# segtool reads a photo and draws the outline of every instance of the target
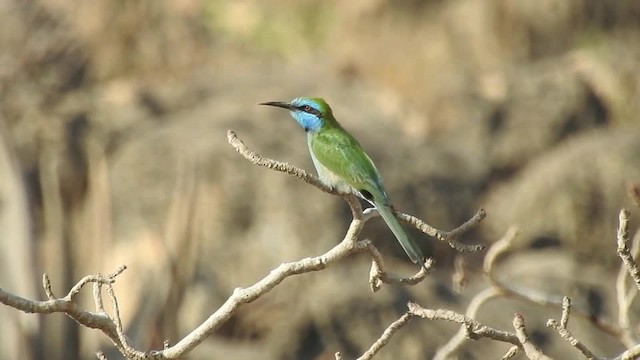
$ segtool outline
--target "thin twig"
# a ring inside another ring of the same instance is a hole
[[[514,314],[513,325],[516,331],[516,335],[524,350],[528,358],[532,360],[553,360],[545,355],[536,345],[531,342],[527,333],[524,318],[521,314]]]
[[[617,251],[619,256],[622,260],[627,268],[631,277],[640,290],[640,270],[636,262],[632,256],[628,245],[629,239],[629,218],[630,214],[627,209],[621,209],[619,216],[619,226],[617,234]]]
[[[391,338],[395,333],[409,322],[413,316],[411,313],[407,312],[398,319],[389,325],[383,333],[371,346],[362,356],[356,360],[370,360],[376,354],[388,343]]]
[[[287,163],[263,157],[246,146],[243,141],[239,139],[234,131],[228,129],[227,134],[228,142],[233,146],[236,151],[253,164],[289,174],[299,178],[325,192],[336,195],[347,195],[346,193],[342,193],[326,185],[317,177],[299,168]]]
[[[441,360],[450,359],[454,353],[462,346],[469,337],[469,328],[463,324],[458,331],[446,344],[439,348],[434,356],[433,360]],[[501,295],[501,292],[492,287],[490,287],[475,295],[469,304],[465,313],[465,316],[470,319],[476,319],[478,313],[482,305],[495,298]]]
[[[503,360],[507,360],[512,358],[519,352],[521,348],[518,346],[513,345],[501,359]]]
[[[465,286],[468,280],[466,271],[465,270],[465,257],[460,254],[457,254],[454,260],[454,272],[452,275],[452,286],[453,290],[457,293],[461,293]]]
[[[374,292],[378,291],[381,287],[383,283],[392,284],[399,284],[412,286],[417,284],[424,280],[428,274],[434,263],[433,259],[429,258],[424,262],[424,266],[420,268],[417,273],[409,277],[400,277],[390,274],[385,271],[383,259],[378,249],[367,239],[358,242],[357,247],[360,251],[364,251],[368,252],[372,259],[372,264],[370,272],[369,281],[371,290]]]
[[[637,345],[629,349],[621,354],[617,357],[612,360],[631,360],[640,359],[640,345]]]
[[[129,358],[134,358],[133,354],[128,354],[123,346],[120,342],[115,326],[111,319],[103,313],[94,313],[82,309],[71,299],[77,292],[79,288],[93,281],[101,283],[107,283],[112,280],[98,275],[90,277],[85,277],[74,286],[64,298],[41,301],[29,300],[10,293],[0,287],[0,302],[6,305],[22,311],[28,313],[50,314],[51,313],[64,313],[77,322],[89,328],[99,329],[110,338],[119,351]],[[123,271],[123,267],[108,277],[114,278]],[[44,281],[45,284],[50,283],[49,281]]]
[[[599,358],[581,342],[576,338],[572,334],[568,329],[568,324],[570,316],[571,310],[571,303],[570,298],[565,296],[563,300],[561,319],[559,322],[554,319],[549,319],[547,322],[547,327],[555,329],[557,331],[561,338],[568,342],[571,346],[575,348],[582,353],[582,355],[588,359],[597,359]]]
[[[96,312],[103,314],[106,313],[103,302],[102,295],[102,284],[100,283],[94,283],[93,286],[93,295]]]
[[[457,241],[460,236],[470,230],[486,217],[486,213],[483,209],[479,209],[469,220],[455,229],[448,232],[439,230],[427,224],[420,219],[414,216],[399,212],[395,212],[399,219],[404,221],[419,230],[428,235],[446,243],[452,248],[460,252],[477,252],[483,250],[485,246],[482,244],[478,244],[470,245],[461,243]]]
[[[45,294],[49,300],[51,300],[55,299],[55,297],[52,291],[51,283],[49,278],[47,274],[45,272],[42,277],[44,292],[45,290]]]
[[[120,342],[124,349],[126,354],[130,354],[136,357],[143,357],[146,355],[143,353],[138,351],[131,346],[129,344],[123,329],[117,298],[114,291],[112,283],[106,284],[107,292],[112,303],[114,313],[112,319],[115,324],[116,329],[116,333]]]
[[[409,312],[412,314],[428,320],[444,320],[454,322],[469,328],[474,337],[480,338],[484,337],[496,340],[498,341],[510,343],[514,345],[521,345],[515,334],[492,328],[484,325],[478,321],[459,313],[450,310],[440,309],[433,310],[424,308],[414,303],[408,303]]]
[[[634,333],[631,328],[629,316],[629,309],[638,294],[638,288],[634,286],[629,289],[627,279],[629,274],[623,261],[619,268],[619,269],[616,281],[616,297],[618,305],[618,324],[622,332],[621,336],[621,340],[627,348],[631,348],[638,342]],[[637,231],[633,238],[631,250],[633,258],[637,258],[640,254],[640,231]]]

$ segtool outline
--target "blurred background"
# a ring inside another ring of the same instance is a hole
[[[640,2],[633,0],[406,0],[315,1],[251,0],[2,0],[0,8],[0,286],[26,298],[43,299],[41,273],[49,273],[56,296],[63,296],[84,274],[109,273],[124,263],[129,267],[115,284],[127,333],[138,349],[160,349],[165,338],[175,343],[221,305],[235,287],[251,285],[281,263],[323,253],[341,240],[350,219],[347,204],[294,178],[248,164],[226,142],[226,129],[231,129],[260,154],[312,169],[303,132],[285,112],[257,106],[259,102],[306,96],[325,97],[344,126],[356,136],[376,162],[396,207],[446,231],[457,226],[482,206],[489,215],[464,242],[492,244],[513,224],[522,228],[513,250],[499,268],[504,281],[550,294],[571,296],[578,310],[614,322],[617,314],[613,281],[620,266],[614,249],[618,209],[631,206],[634,230],[640,214],[627,195],[630,184],[640,181]],[[387,286],[373,295],[368,286],[369,261],[365,255],[355,255],[324,271],[287,279],[271,293],[248,305],[193,352],[189,359],[332,359],[337,350],[350,359],[360,354],[405,310],[410,299],[426,307],[464,311],[471,297],[487,286],[478,266],[484,254],[464,255],[468,285],[457,293],[451,283],[455,251],[413,230],[428,255],[436,258],[436,272],[416,287]],[[3,306],[0,310],[0,359],[89,359],[100,349],[111,359],[122,358],[101,332],[81,327],[63,315],[31,316]],[[489,325],[510,331],[513,312],[523,313],[535,342],[552,358],[576,358],[576,352],[543,325],[548,318],[558,318],[560,311],[502,298],[485,305],[479,319]],[[377,359],[428,359],[457,331],[455,325],[416,320],[396,335]],[[408,276],[416,271],[380,218],[369,222],[363,235],[380,247],[390,271]],[[571,321],[574,332],[599,355],[612,356],[624,350],[622,344],[578,319]],[[460,359],[500,358],[509,346],[484,340],[467,343],[458,355]],[[91,310],[90,289],[79,300]]]

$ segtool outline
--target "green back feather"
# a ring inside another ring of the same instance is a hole
[[[319,131],[309,134],[310,140],[310,149],[319,162],[353,188],[357,190],[365,190],[372,194],[375,200],[386,204],[388,200],[381,178],[375,166],[372,161],[366,154],[357,140],[347,132],[332,118],[333,122],[327,121]]]
[[[359,142],[345,130],[341,126],[335,119],[328,105],[319,98],[319,102],[329,110],[323,111],[323,122],[321,127],[316,131],[308,133],[310,150],[314,156],[324,167],[343,180],[347,184],[361,193],[368,191],[373,197],[372,201],[385,221],[396,237],[409,257],[414,263],[423,264],[423,256],[418,246],[406,234],[393,212],[390,202],[383,185],[382,180],[373,162],[365,152]]]

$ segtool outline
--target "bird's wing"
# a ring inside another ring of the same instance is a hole
[[[323,129],[317,133],[310,135],[310,148],[316,160],[320,162],[323,166],[359,192],[376,207],[381,215],[400,243],[407,254],[414,263],[423,264],[423,256],[418,246],[407,235],[395,216],[388,197],[384,189],[381,178],[373,162],[366,154],[357,140],[345,131],[338,128]],[[373,198],[368,198],[366,192],[371,194]]]
[[[323,166],[336,175],[349,185],[358,191],[365,190],[369,192],[378,200],[386,200],[388,199],[380,176],[374,164],[356,139],[344,130],[340,128],[329,128],[311,135],[310,144],[310,149],[315,157]]]

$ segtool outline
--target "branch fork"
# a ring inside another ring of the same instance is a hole
[[[286,163],[263,157],[247,147],[232,130],[228,130],[227,136],[229,144],[246,159],[254,164],[295,176],[327,193],[342,197],[350,207],[353,218],[342,241],[321,255],[279,265],[266,276],[254,284],[245,288],[236,288],[224,304],[191,332],[173,345],[165,340],[163,349],[146,352],[138,350],[131,346],[124,332],[117,299],[113,286],[116,279],[127,268],[123,265],[113,273],[105,276],[98,274],[84,277],[62,298],[56,298],[53,293],[49,277],[44,273],[42,280],[46,301],[27,300],[0,288],[0,302],[24,312],[45,314],[59,312],[64,313],[78,323],[87,327],[101,330],[127,359],[177,359],[183,357],[201,343],[231,317],[242,305],[252,302],[273,289],[288,277],[321,270],[349,255],[358,252],[366,252],[371,258],[371,269],[369,273],[369,281],[372,292],[379,290],[383,284],[415,285],[421,282],[428,274],[434,263],[433,259],[427,259],[424,265],[414,275],[407,277],[398,277],[387,272],[380,252],[369,239],[359,240],[358,238],[365,223],[370,219],[378,215],[375,209],[363,209],[359,201],[353,194],[340,192],[323,184],[317,177],[301,169]],[[483,249],[483,245],[467,245],[457,242],[458,238],[480,222],[486,215],[484,210],[479,210],[471,219],[458,228],[448,232],[437,230],[416,217],[407,214],[397,213],[399,218],[430,236],[445,242],[455,249],[462,252],[475,252]],[[383,347],[394,333],[416,315],[408,311],[404,316],[390,326],[385,332],[360,359],[369,359]],[[93,293],[95,312],[80,309],[74,301],[76,295],[88,284],[93,284]],[[105,311],[102,291],[106,287],[108,297],[112,305],[112,315]],[[107,359],[101,351],[95,355],[100,359]],[[335,358],[341,358],[338,352]]]

